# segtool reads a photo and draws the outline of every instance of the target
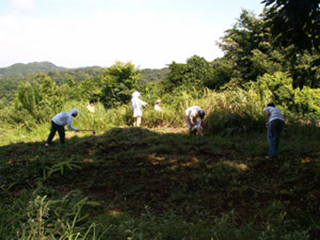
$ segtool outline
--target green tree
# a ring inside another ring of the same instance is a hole
[[[78,83],[78,90],[82,100],[85,99],[85,100],[89,100],[89,99],[97,101],[102,96],[103,90],[103,85],[102,78],[100,77],[93,77],[86,80],[82,81]]]
[[[319,119],[320,113],[320,89],[312,89],[308,87],[304,87],[301,91],[299,88],[295,89],[294,96],[294,101],[295,105],[293,110],[301,116],[306,117],[312,117],[316,116],[317,119]]]
[[[102,79],[104,86],[102,93],[101,100],[106,107],[112,107],[124,104],[130,101],[133,90],[138,82],[140,78],[140,70],[136,69],[132,63],[128,63],[124,64],[120,62],[116,62],[116,64],[106,69]]]
[[[169,72],[168,76],[164,79],[163,83],[167,92],[171,91],[178,87],[182,85],[184,79],[184,75],[186,70],[186,64],[178,63],[177,64],[174,60],[168,67],[170,72]]]
[[[281,46],[287,47],[293,44],[296,50],[301,51],[307,50],[310,51],[314,48],[318,51],[320,50],[320,7],[319,0],[264,0],[265,5],[271,7],[271,11],[269,11],[268,17],[270,20],[271,31],[275,37],[274,40]]]
[[[20,110],[24,109],[28,111],[31,115],[34,115],[36,107],[36,101],[35,92],[33,86],[28,82],[24,83],[20,83],[18,87],[18,91],[15,104],[16,108],[16,110]]]
[[[58,87],[54,81],[51,78],[44,74],[39,74],[34,77],[34,80],[40,83],[39,89],[39,93],[41,97],[41,101],[42,100],[45,98],[51,98],[57,95],[58,91]]]
[[[261,99],[265,106],[271,99],[276,105],[281,105],[287,109],[291,109],[293,105],[294,91],[292,85],[292,78],[288,77],[285,73],[281,72],[277,72],[273,74],[266,74],[258,78],[257,84],[258,88],[258,92],[260,93]]]
[[[212,69],[209,63],[202,57],[200,57],[196,55],[195,55],[187,59],[187,63],[185,69],[183,84],[199,89],[203,88],[205,82],[212,80],[213,76],[212,71]]]
[[[233,66],[232,61],[226,58],[217,58],[211,63],[212,71],[212,78],[210,79],[205,80],[205,86],[211,89],[218,89],[222,86],[230,81],[232,77],[233,70]]]
[[[313,51],[310,53],[307,51],[305,51],[301,54],[297,54],[294,59],[290,66],[290,70],[289,71],[293,79],[293,84],[294,88],[298,88],[302,89],[303,87],[318,88],[320,85],[320,71],[319,67],[318,60],[320,60],[320,53]]]
[[[273,48],[271,44],[272,36],[269,30],[266,26],[265,11],[261,15],[259,19],[252,13],[246,10],[243,10],[237,22],[232,29],[227,30],[225,36],[222,37],[219,46],[225,53],[226,60],[223,62],[228,62],[232,64],[232,78],[239,79],[235,82],[241,82],[256,81],[258,76],[261,76],[266,73],[271,73],[282,70],[283,62],[283,54]]]
[[[205,86],[206,81],[211,81],[213,76],[211,67],[209,63],[202,57],[195,55],[187,59],[187,63],[185,64],[173,62],[168,66],[170,71],[167,77],[163,82],[165,86],[167,92],[174,90],[175,88],[182,87],[186,89],[190,89],[194,88],[199,90]]]

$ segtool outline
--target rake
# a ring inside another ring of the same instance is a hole
[[[93,132],[91,133],[96,134],[95,130],[86,130],[80,129],[77,131],[84,131]],[[73,131],[71,130],[64,130],[67,131]]]

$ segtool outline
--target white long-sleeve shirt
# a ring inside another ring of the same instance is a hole
[[[52,120],[54,123],[60,126],[65,126],[67,125],[69,129],[71,129],[75,131],[79,130],[78,129],[73,127],[71,124],[72,124],[72,116],[70,112],[62,112],[58,114],[53,117]]]
[[[154,104],[154,109],[155,111],[159,111],[160,112],[162,110],[160,106],[157,104],[155,106]]]
[[[131,99],[132,105],[131,103],[131,107],[133,112],[133,117],[141,117],[142,115],[142,106],[144,106],[148,104],[137,97],[135,97]]]

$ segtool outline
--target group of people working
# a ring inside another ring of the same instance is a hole
[[[273,158],[277,157],[277,152],[279,144],[280,138],[281,133],[284,127],[284,118],[280,110],[272,103],[270,103],[263,110],[266,116],[268,130],[267,131],[268,142],[269,148],[269,153],[268,157]],[[51,121],[51,129],[45,145],[46,147],[49,146],[57,130],[59,135],[61,144],[65,144],[65,126],[74,131],[79,131],[79,129],[72,127],[72,118],[76,117],[79,113],[77,109],[73,109],[69,112],[62,112],[54,116]],[[193,106],[188,108],[185,113],[186,120],[190,136],[191,135],[196,135],[197,133],[203,137],[202,127],[202,123],[205,115],[205,112],[198,106]],[[140,127],[141,123],[142,114],[142,110],[144,106],[149,106],[148,103],[140,99],[140,93],[136,91],[132,94],[131,103],[131,108],[133,112],[133,120],[134,118],[133,127]],[[154,108],[155,111],[162,111],[161,106],[161,100],[156,100]],[[90,101],[87,107],[89,112],[94,113],[94,102]]]

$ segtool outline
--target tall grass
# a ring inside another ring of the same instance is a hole
[[[46,195],[42,196],[38,195],[34,196],[27,193],[22,195],[13,201],[9,202],[4,202],[1,208],[0,223],[0,239],[9,239],[28,240],[35,239],[44,240],[48,239],[71,240],[81,240],[90,239],[95,240],[100,239],[103,235],[102,229],[93,222],[90,222],[89,217],[85,209],[88,206],[96,205],[97,203],[88,201],[87,197],[82,199],[78,192],[72,191],[60,199],[51,198]]]
[[[213,92],[208,93],[210,101],[211,101],[212,105],[208,105],[209,113],[207,117],[207,132],[212,133],[220,133],[223,135],[228,136],[233,135],[237,133],[244,133],[252,131],[261,131],[264,127],[264,116],[262,111],[264,106],[261,103],[259,94],[252,89],[247,90],[241,89],[237,89],[219,93]]]
[[[189,106],[197,105],[201,107],[206,113],[204,121],[205,134],[219,134],[226,136],[251,132],[263,132],[265,129],[265,118],[263,111],[266,102],[272,102],[272,96],[263,96],[257,85],[251,84],[244,89],[238,87],[220,92],[204,89],[200,91],[193,90],[185,91],[187,90],[176,91],[166,94],[162,97],[162,112],[156,112],[153,108],[152,96],[147,95],[145,101],[149,102],[149,107],[143,109],[142,125],[149,128],[164,127],[186,127],[185,118],[185,111]],[[62,111],[69,111],[73,108],[79,109],[79,115],[73,119],[73,126],[80,129],[84,129],[95,130],[97,133],[106,131],[114,127],[132,126],[133,121],[130,103],[125,104],[116,108],[107,109],[99,102],[95,104],[95,112],[92,113],[87,110],[87,102],[70,101],[63,104]],[[38,141],[45,141],[50,127],[50,122],[40,124],[30,123],[31,119],[28,119],[28,127],[24,124],[8,125],[8,128],[2,128],[1,133],[2,137],[0,141],[0,145],[3,145],[17,142]],[[294,123],[302,119],[295,119],[295,113],[288,112],[288,108],[282,108],[287,123]],[[79,136],[84,133],[77,133]],[[50,119],[54,116],[50,116]]]

